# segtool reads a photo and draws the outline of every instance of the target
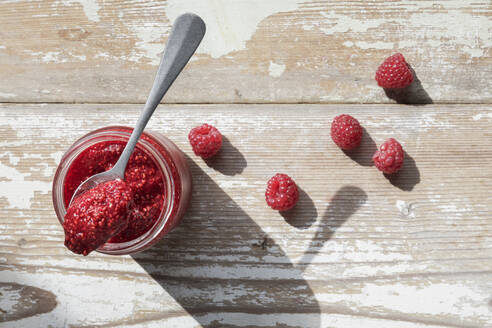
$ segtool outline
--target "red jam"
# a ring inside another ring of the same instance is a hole
[[[128,210],[133,197],[133,192],[125,182],[119,179],[102,183],[84,193],[76,198],[68,209],[64,219],[63,225],[65,232],[65,246],[77,254],[87,255],[91,252],[107,242],[111,237],[127,228],[128,224]]]
[[[152,158],[137,146],[130,158],[125,173],[125,181],[133,196],[133,201],[129,204],[128,213],[128,222],[127,227],[107,241],[111,243],[123,243],[137,238],[149,230],[159,218],[166,196],[166,192],[161,172]],[[104,141],[90,146],[77,156],[70,167],[66,175],[63,188],[65,208],[67,208],[73,194],[80,184],[92,175],[111,169],[118,159],[126,144],[121,141]]]
[[[156,244],[180,222],[186,211],[191,196],[192,178],[186,158],[179,148],[170,140],[158,132],[147,131],[143,133],[131,158],[124,179],[133,195],[127,211],[128,218],[120,220],[110,220],[126,223],[126,227],[120,227],[121,231],[115,233],[109,240],[97,247],[96,251],[102,253],[110,255],[122,255],[140,252]],[[62,157],[53,180],[52,196],[54,209],[60,224],[64,225],[68,205],[74,192],[81,182],[94,174],[113,168],[133,130],[129,127],[119,126],[111,126],[98,129],[90,132],[80,138],[71,145]],[[102,204],[100,210],[106,210]]]

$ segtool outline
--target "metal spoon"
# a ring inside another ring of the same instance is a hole
[[[114,180],[118,178],[124,180],[124,173],[129,159],[146,125],[166,92],[187,63],[200,43],[205,33],[205,24],[199,16],[190,13],[186,13],[178,17],[175,21],[171,32],[155,78],[154,83],[140,116],[125,148],[113,168],[107,171],[92,176],[86,180],[77,188],[72,197],[71,202],[78,196],[101,183]]]

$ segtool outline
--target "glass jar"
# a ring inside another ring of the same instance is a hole
[[[191,196],[192,181],[189,167],[183,154],[175,144],[158,132],[147,131],[142,134],[135,148],[142,151],[152,159],[162,176],[165,194],[161,210],[157,219],[149,230],[134,239],[125,242],[113,243],[108,242],[97,249],[98,252],[113,255],[120,255],[136,253],[151,247],[180,222],[188,206]],[[120,126],[111,126],[92,131],[79,139],[69,148],[63,156],[55,174],[52,189],[52,194],[54,209],[60,223],[63,224],[68,201],[64,199],[64,193],[67,175],[71,166],[82,152],[92,146],[102,142],[127,142],[132,132],[132,128]]]

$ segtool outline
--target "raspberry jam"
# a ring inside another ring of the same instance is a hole
[[[148,231],[157,220],[162,210],[164,200],[166,196],[166,190],[164,187],[163,177],[154,160],[141,149],[136,148],[132,154],[128,163],[125,173],[125,181],[133,193],[133,201],[129,209],[129,220],[128,227],[123,231],[117,235],[111,238],[110,242],[126,242],[134,239]],[[67,208],[74,193],[78,186],[88,178],[98,173],[111,169],[119,158],[126,144],[125,142],[117,141],[105,141],[93,145],[84,150],[74,161],[70,167],[65,178],[64,189],[64,195],[65,207]]]
[[[133,192],[125,181],[118,179],[117,180],[109,181],[102,183],[78,196],[72,203],[68,209],[64,219],[63,227],[65,232],[65,246],[75,253],[80,254],[87,255],[105,243],[112,237],[127,229],[129,220],[128,211],[133,199]]]
[[[148,248],[160,239],[175,226],[179,223],[187,207],[191,193],[191,175],[183,153],[170,140],[155,132],[146,132],[141,137],[129,161],[125,174],[125,181],[132,194],[132,199],[127,210],[128,216],[128,222],[105,244],[96,249],[100,252],[115,255],[134,253]],[[125,127],[108,127],[91,132],[74,143],[64,155],[57,170],[53,184],[53,203],[59,220],[63,224],[68,205],[75,190],[84,180],[93,175],[110,169],[117,161],[131,133],[132,129]]]

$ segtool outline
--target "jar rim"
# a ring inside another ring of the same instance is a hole
[[[113,255],[120,255],[134,253],[147,248],[166,226],[175,205],[175,185],[171,170],[165,158],[147,139],[167,150],[167,147],[154,136],[151,131],[145,131],[136,146],[148,155],[160,170],[166,190],[166,195],[158,218],[150,228],[146,232],[134,239],[121,243],[106,243],[98,248],[96,252]],[[86,134],[75,141],[63,155],[54,177],[52,189],[52,195],[55,212],[60,223],[63,225],[64,218],[66,211],[63,191],[67,172],[73,162],[84,150],[93,145],[104,141],[115,140],[127,141],[134,129],[126,126],[109,126],[94,130]]]

